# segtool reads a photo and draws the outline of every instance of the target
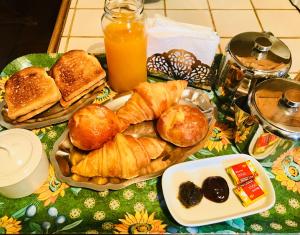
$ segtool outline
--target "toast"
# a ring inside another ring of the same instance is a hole
[[[13,120],[14,120],[21,116],[24,116],[32,112],[35,115],[43,111],[45,106],[49,107],[50,104],[54,104],[60,100],[61,96],[60,92],[56,85],[54,81],[47,73],[44,68],[36,67],[28,67],[12,75],[5,84],[5,94],[4,98],[7,104],[8,108],[8,117]],[[27,115],[28,119],[33,115]],[[24,118],[21,119],[24,121]]]
[[[106,74],[98,60],[93,56],[82,50],[72,50],[65,53],[55,64],[52,68],[50,72],[52,76],[62,95],[61,104],[66,105],[66,101],[70,106],[72,102],[67,102],[75,99],[75,97],[79,98],[85,94],[84,91],[92,89],[94,85],[98,83],[105,78]]]

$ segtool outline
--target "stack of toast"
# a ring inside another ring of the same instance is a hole
[[[25,121],[48,109],[54,105],[59,101],[62,108],[67,108],[82,97],[98,87],[105,82],[106,73],[97,59],[93,56],[82,50],[73,50],[63,54],[59,60],[53,65],[48,75],[44,68],[36,67],[28,67],[12,75],[5,84],[5,94],[4,98],[8,107],[7,114],[9,118],[14,121],[21,122]]]

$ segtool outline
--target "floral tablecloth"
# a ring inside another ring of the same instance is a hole
[[[277,232],[292,233],[300,232],[300,180],[295,180],[284,168],[282,163],[286,157],[293,156],[293,163],[300,165],[300,149],[299,144],[279,144],[275,152],[261,162],[272,182],[276,193],[276,202],[273,208],[258,214],[247,217],[225,221],[221,223],[197,227],[185,227],[176,223],[170,214],[166,206],[161,187],[161,177],[132,185],[124,189],[116,191],[107,190],[99,192],[87,189],[72,187],[58,180],[55,176],[54,169],[50,166],[48,179],[33,195],[20,199],[10,199],[0,196],[0,233],[27,233],[93,233],[124,233],[140,231],[142,233],[230,233],[252,232],[273,233]],[[250,132],[241,133],[234,131],[234,123],[228,122],[220,113],[219,118],[209,139],[202,150],[189,157],[190,160],[212,157],[227,154],[238,153],[233,140],[243,140]],[[42,54],[23,57],[7,66],[1,74],[0,85],[0,100],[3,99],[4,82],[11,73],[25,66],[38,65],[49,68],[57,59],[59,55],[50,55]],[[40,139],[48,156],[55,142],[67,127],[66,122],[56,125],[34,130],[33,131]],[[100,94],[95,102],[101,103],[114,95],[108,87]],[[6,130],[0,126],[0,131]]]

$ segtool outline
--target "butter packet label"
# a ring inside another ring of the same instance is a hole
[[[238,185],[243,183],[251,179],[253,179],[258,175],[255,168],[253,164],[250,160],[243,162],[226,168],[227,173],[230,175],[235,185]]]
[[[247,207],[248,206],[266,195],[265,190],[264,192],[263,188],[257,180],[251,179],[253,180],[248,180],[248,181],[240,185],[235,188],[234,189],[235,194],[239,197],[242,202],[243,206]]]

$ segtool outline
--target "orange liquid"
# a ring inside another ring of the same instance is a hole
[[[139,83],[146,81],[147,77],[146,60],[147,60],[146,53],[147,40],[143,23],[137,22],[128,22],[125,17],[122,21],[109,23],[104,30],[104,38],[107,61],[108,67],[109,83],[113,90],[120,92],[131,90]]]

